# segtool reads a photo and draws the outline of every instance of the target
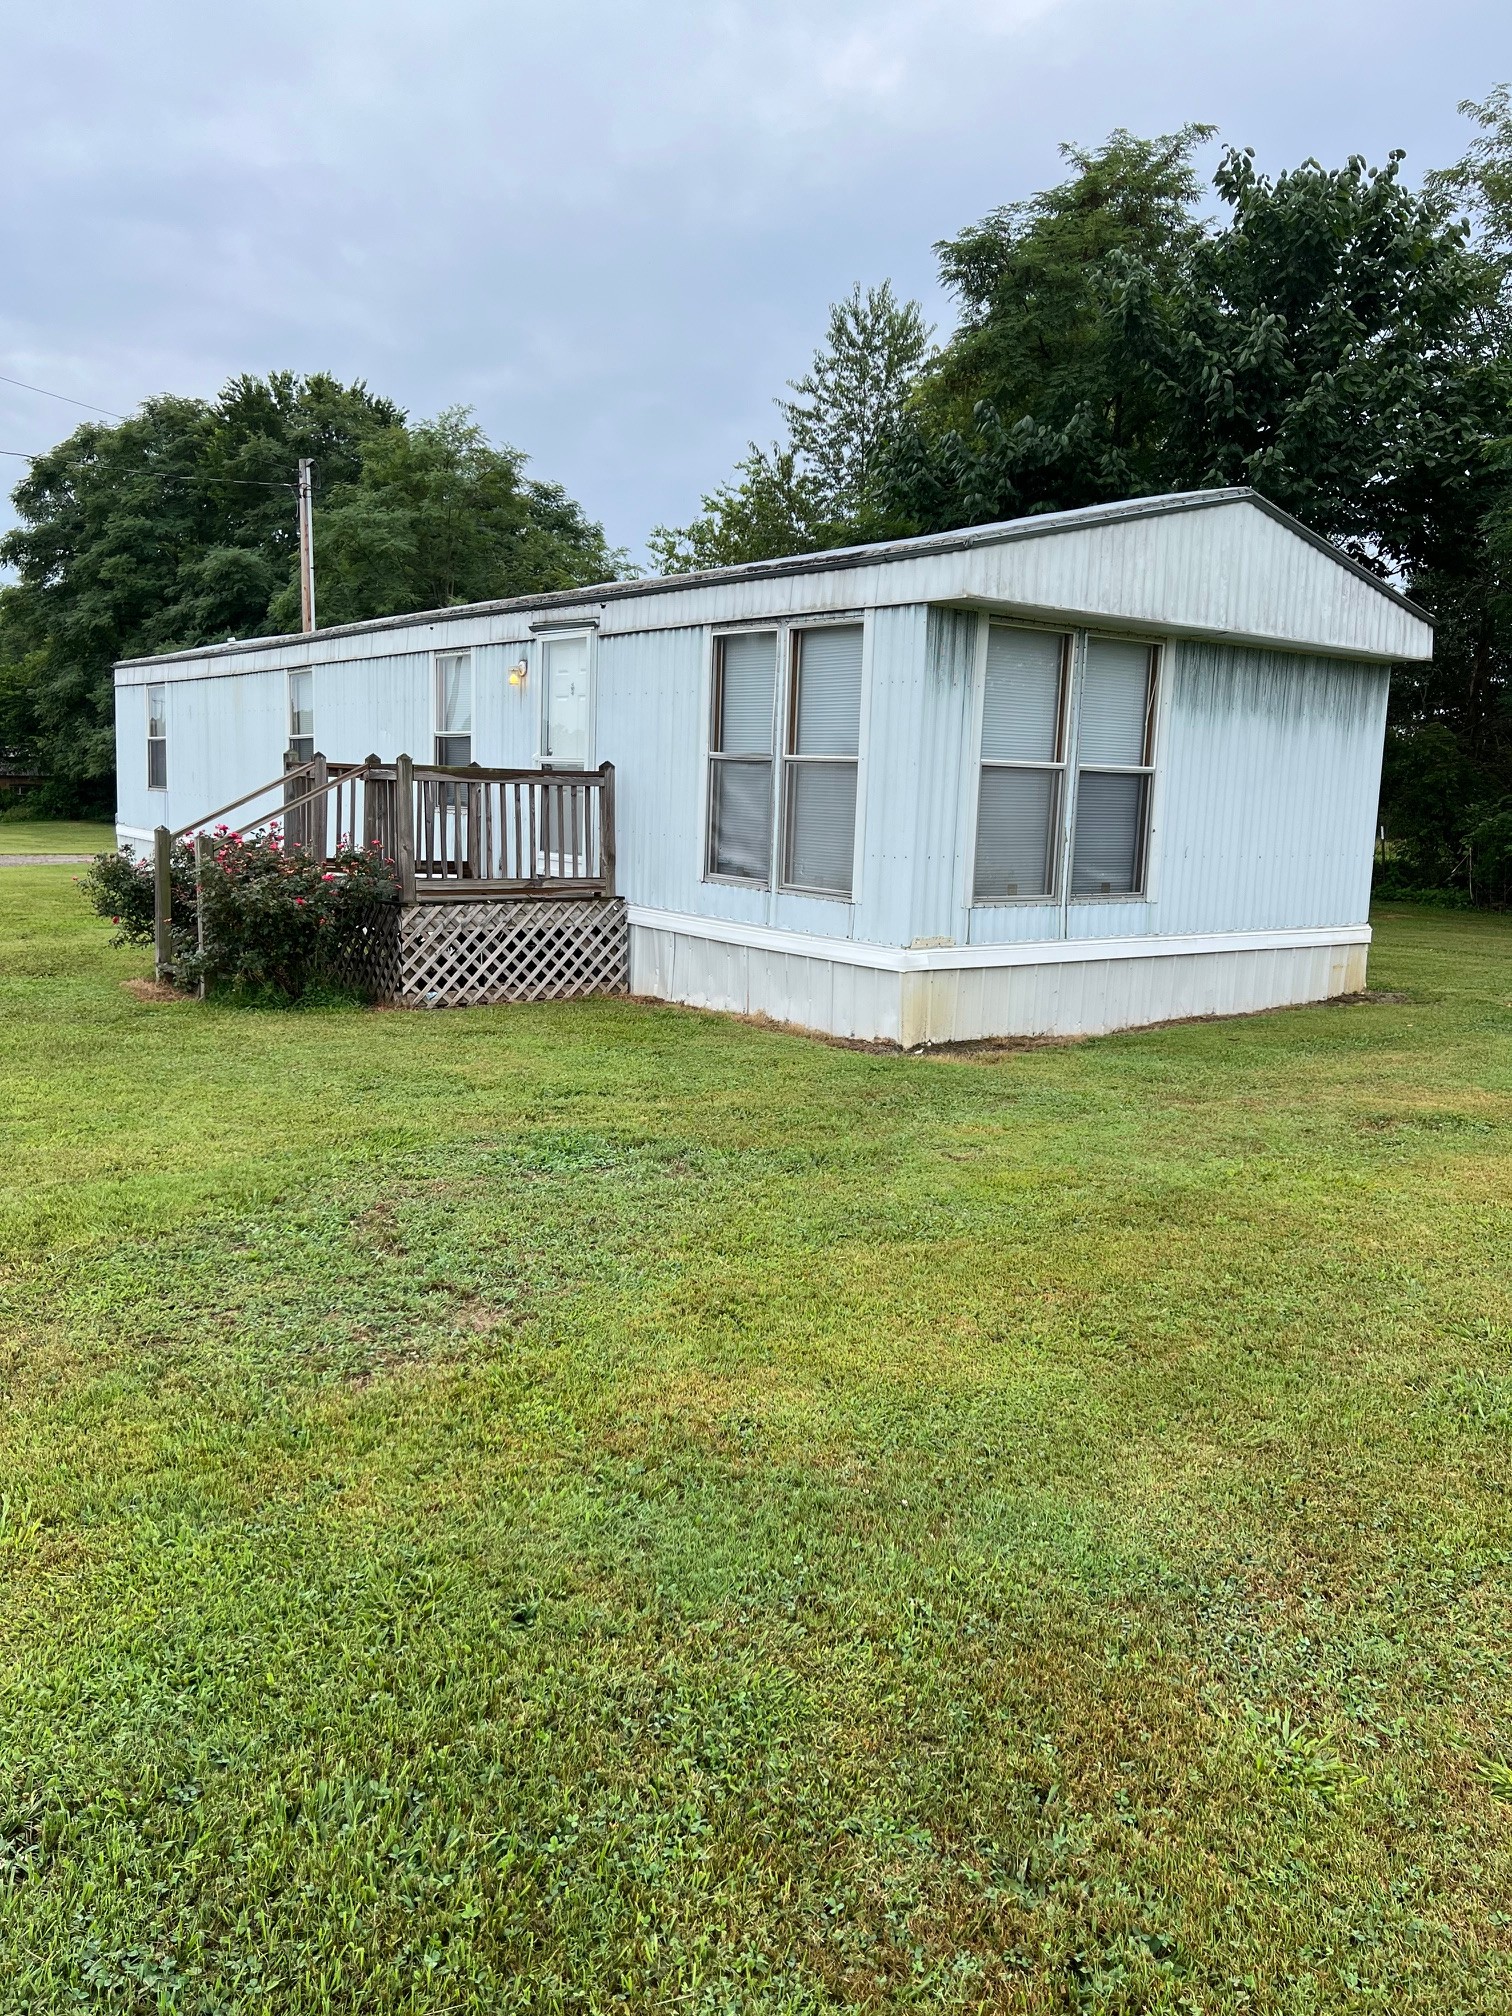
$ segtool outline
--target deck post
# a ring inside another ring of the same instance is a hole
[[[209,845],[209,838],[202,830],[195,834],[194,844],[196,895],[196,935],[201,967],[198,983],[198,995],[201,1000],[206,998],[207,988],[203,965],[205,946],[205,934],[203,878],[204,863]]]
[[[396,760],[396,806],[397,864],[399,869],[402,904],[413,905],[416,898],[413,761],[407,754],[401,754]]]
[[[313,760],[313,769],[309,786],[310,795],[309,810],[310,825],[309,846],[315,862],[322,866],[328,858],[327,839],[329,767],[325,756],[317,752]]]
[[[172,979],[172,955],[171,932],[172,898],[171,868],[172,844],[170,829],[160,825],[154,831],[154,930],[156,979],[161,983]]]
[[[614,796],[614,764],[607,761],[601,765],[602,782],[600,797],[600,869],[603,885],[603,894],[612,899],[616,893],[615,801]]]
[[[370,753],[363,764],[363,846],[368,848],[381,843],[379,802],[382,786],[375,773],[380,766],[380,760],[376,753]]]

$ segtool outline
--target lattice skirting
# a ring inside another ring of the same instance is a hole
[[[375,903],[368,906],[343,930],[340,949],[332,962],[331,977],[336,984],[371,1000],[392,1001],[400,992],[400,911],[397,905]]]
[[[629,936],[624,899],[578,898],[423,903],[401,911],[398,938],[398,999],[406,1006],[442,1007],[553,1000],[629,991]]]

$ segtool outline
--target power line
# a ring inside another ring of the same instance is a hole
[[[109,409],[105,409],[84,401],[21,381],[0,374],[0,383],[6,384],[67,403],[123,421],[128,417]],[[9,453],[15,451],[0,451]]]

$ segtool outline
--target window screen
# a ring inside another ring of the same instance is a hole
[[[709,873],[765,883],[770,879],[772,824],[773,723],[778,641],[774,632],[759,632],[717,639],[710,767]]]
[[[993,625],[989,630],[982,718],[982,736],[973,896],[978,903],[1049,897],[1056,888],[1056,837],[1061,799],[1066,637]]]
[[[1143,886],[1149,797],[1155,654],[1148,645],[1092,637],[1088,640],[1078,713],[1077,789],[1071,884],[1074,896],[1138,894]]]
[[[309,762],[315,755],[313,695],[313,672],[306,670],[290,673],[289,678],[289,749],[299,763]]]
[[[853,883],[863,632],[861,625],[838,625],[797,631],[785,758],[783,882],[789,887],[849,897]]]
[[[167,789],[167,773],[166,686],[158,684],[146,688],[147,734],[147,780],[149,789]]]
[[[443,767],[462,767],[472,763],[472,682],[470,652],[438,653],[435,660],[436,692],[436,763]]]

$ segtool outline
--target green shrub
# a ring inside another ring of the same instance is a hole
[[[223,827],[215,830],[199,873],[192,844],[176,841],[171,855],[173,978],[183,988],[204,984],[207,992],[297,1000],[315,990],[348,989],[355,946],[374,927],[375,907],[396,905],[400,894],[396,869],[376,847],[341,847],[323,864],[301,849],[284,845],[277,833],[246,836]],[[154,934],[153,866],[128,851],[99,855],[81,881],[91,905],[117,927],[117,942],[150,943]]]

